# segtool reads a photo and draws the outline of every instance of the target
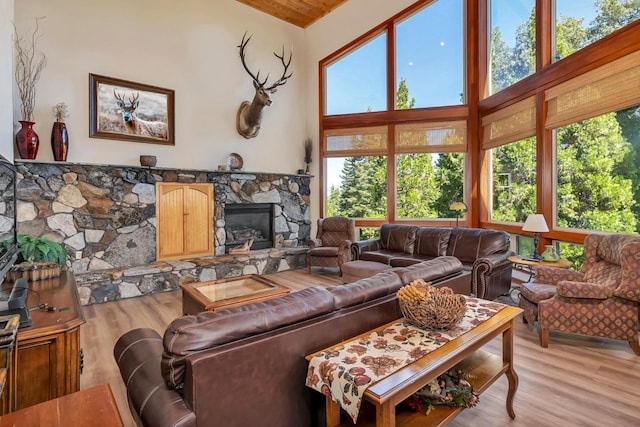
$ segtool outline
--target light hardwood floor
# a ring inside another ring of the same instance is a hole
[[[614,426],[621,427],[640,426],[640,356],[635,356],[626,342],[550,332],[549,349],[539,347],[538,331],[516,319],[514,359],[516,371],[519,376],[519,384],[514,406],[518,418],[511,420],[504,409],[508,383],[504,376],[483,393],[477,407],[463,411],[450,425],[457,427],[499,427],[503,426],[532,427]],[[113,348],[117,339],[128,330],[140,327],[150,327],[162,333],[170,321],[181,314],[181,291],[173,291],[160,294],[83,307],[87,323],[81,328],[81,340],[84,353],[84,371],[81,377],[81,389],[105,382],[110,384],[126,426],[134,426],[126,400],[126,391],[113,356]],[[295,291],[313,285],[329,286],[340,282],[339,277],[329,269],[315,269],[310,277],[304,270],[282,272],[270,277]],[[484,348],[499,355],[501,342],[498,338]]]

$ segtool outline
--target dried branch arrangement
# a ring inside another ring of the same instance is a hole
[[[52,111],[57,121],[61,122],[65,120],[65,119],[68,115],[68,107],[65,102],[61,102],[56,104],[56,105],[52,107]]]
[[[34,109],[36,92],[36,85],[40,78],[41,74],[47,63],[47,59],[44,54],[36,50],[37,34],[39,30],[39,21],[42,17],[35,19],[35,28],[29,37],[18,34],[17,29],[14,25],[15,71],[15,78],[19,95],[21,100],[21,107],[22,119],[26,121],[31,121]]]
[[[308,164],[312,162],[312,148],[313,150],[312,140],[308,137],[305,141],[304,150],[305,152],[304,157],[304,161],[307,165]]]

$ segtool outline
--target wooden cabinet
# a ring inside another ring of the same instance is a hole
[[[184,257],[213,255],[214,250],[213,241],[213,184],[205,183],[186,184],[178,183],[156,183],[157,255],[158,260],[178,259]]]
[[[59,278],[29,282],[30,291],[27,298],[27,307],[33,308],[45,303],[50,307],[56,307],[53,311],[35,309],[30,312],[33,325],[18,330],[12,366],[8,378],[7,393],[3,393],[2,400],[8,399],[11,405],[6,405],[10,411],[20,409],[80,390],[81,359],[80,336],[80,326],[85,323],[73,273],[64,270]]]

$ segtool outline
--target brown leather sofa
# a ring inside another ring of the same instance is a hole
[[[510,243],[509,234],[499,230],[466,228],[422,227],[400,224],[383,224],[380,229],[380,238],[351,243],[352,259],[382,263],[393,267],[410,265],[442,256],[453,256],[461,261],[464,269],[471,272],[468,293],[481,298],[492,300],[509,291],[511,284],[512,265],[507,258],[514,253],[509,249]]]
[[[163,337],[151,329],[135,329],[124,334],[114,346],[114,355],[126,387],[131,412],[140,426],[222,426],[301,427],[324,425],[324,396],[304,386],[307,368],[305,356],[401,317],[395,292],[403,285],[419,278],[431,281],[436,287],[445,285],[457,289],[464,288],[469,279],[459,260],[453,257],[442,257],[435,260],[395,269],[353,283],[326,288],[314,287],[269,300],[177,318],[167,328]]]

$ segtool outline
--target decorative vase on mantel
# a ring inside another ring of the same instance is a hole
[[[34,122],[23,120],[19,121],[21,128],[17,133],[15,138],[19,154],[21,159],[35,160],[37,155],[39,146],[39,138],[33,129]]]
[[[61,121],[54,121],[51,136],[51,145],[55,161],[66,161],[67,157],[69,142],[68,132],[65,123]]]

